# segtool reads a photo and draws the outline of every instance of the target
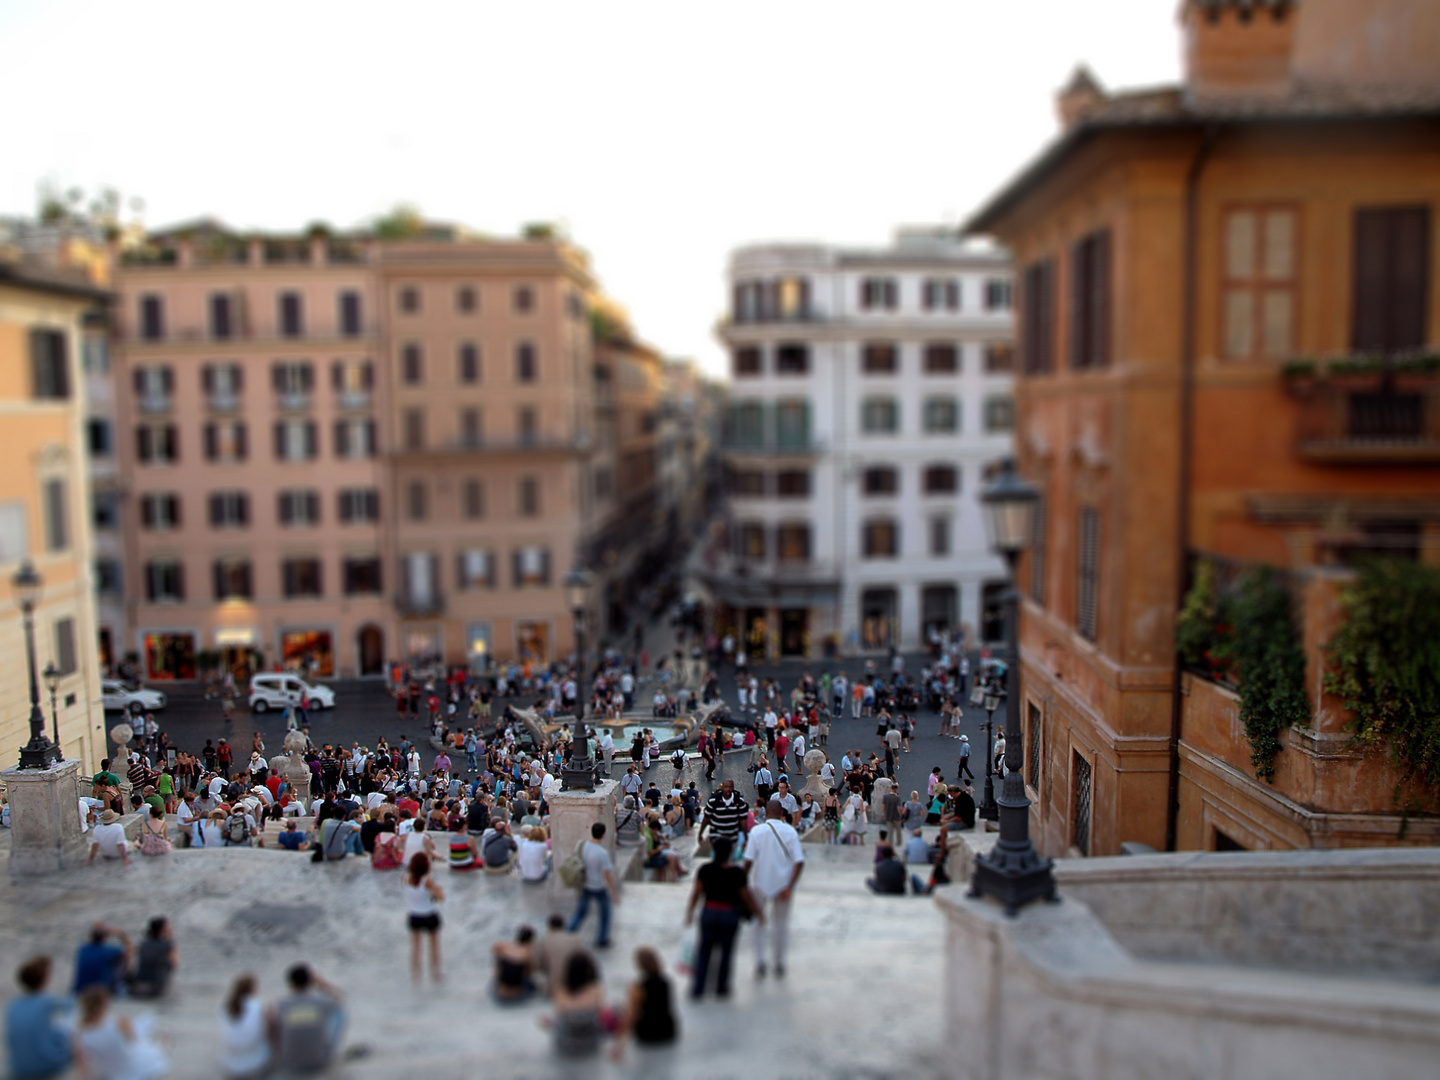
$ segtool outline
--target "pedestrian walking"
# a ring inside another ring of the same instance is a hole
[[[804,868],[805,857],[798,833],[786,819],[784,808],[780,798],[770,798],[765,809],[765,821],[752,830],[745,852],[744,865],[755,901],[768,914],[768,920],[759,920],[755,932],[756,975],[763,979],[767,973],[766,946],[768,937],[776,976],[784,978],[788,927],[793,894]]]
[[[696,907],[703,901],[690,998],[698,1000],[703,997],[708,983],[712,955],[719,950],[716,976],[716,995],[721,998],[729,997],[734,945],[740,922],[742,909],[750,911],[758,922],[763,924],[765,913],[755,902],[746,883],[744,870],[730,862],[733,845],[728,838],[718,837],[713,840],[713,859],[698,870],[686,909],[685,926],[694,925]]]
[[[584,868],[584,877],[576,909],[568,926],[569,932],[575,933],[584,921],[593,902],[599,908],[596,948],[608,948],[611,944],[612,903],[618,905],[620,898],[614,872],[613,860],[602,842],[606,832],[606,823],[596,822],[591,827],[591,839],[581,845],[580,853]]]

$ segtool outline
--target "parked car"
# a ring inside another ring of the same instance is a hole
[[[263,673],[250,677],[248,705],[253,711],[262,713],[272,708],[282,709],[288,705],[298,705],[302,699],[308,700],[310,709],[329,709],[335,706],[335,692],[324,685],[311,684],[292,674],[274,673]]]
[[[121,680],[102,680],[102,698],[104,710],[109,711],[129,710],[134,705],[144,711],[156,711],[166,708],[167,698],[163,692],[138,685],[127,685]]]

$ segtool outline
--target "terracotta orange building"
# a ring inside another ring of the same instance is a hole
[[[1352,749],[1344,711],[1318,691],[1343,565],[1370,551],[1440,563],[1440,377],[1422,357],[1440,341],[1440,279],[1435,263],[1440,163],[1440,6],[1406,0],[1353,3],[1340,0],[1188,0],[1180,6],[1187,69],[1181,86],[1107,94],[1083,68],[1060,95],[1061,136],[966,225],[966,232],[993,234],[1013,249],[1020,297],[1017,447],[1023,472],[1045,492],[1035,546],[1021,567],[1025,748],[1035,836],[1046,853],[1115,854],[1126,841],[1162,848],[1271,848],[1435,841],[1440,832],[1423,822],[1402,830],[1388,764]],[[1306,654],[1310,723],[1282,732],[1273,785],[1256,778],[1233,690],[1185,672],[1176,660],[1175,621],[1197,557],[1228,570],[1265,562],[1288,572]]]

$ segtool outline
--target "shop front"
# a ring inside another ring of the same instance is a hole
[[[550,625],[546,622],[521,620],[516,623],[516,653],[518,661],[544,665],[549,663],[551,646]]]
[[[479,674],[487,670],[491,661],[491,629],[489,623],[469,623],[466,628],[467,650],[466,648],[467,664],[470,672]]]
[[[258,652],[259,636],[254,627],[224,627],[215,631],[215,646],[219,655],[221,672],[229,672],[240,686],[244,686],[249,677],[263,668],[263,656]]]
[[[197,634],[193,631],[158,630],[141,632],[141,648],[146,680],[153,681],[194,680],[197,676],[196,656],[197,644]]]
[[[285,671],[296,671],[307,677],[333,677],[335,673],[335,663],[333,633],[329,628],[298,628],[282,630],[280,634],[280,662]]]

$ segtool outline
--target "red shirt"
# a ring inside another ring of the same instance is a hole
[[[791,740],[786,734],[779,734],[775,741],[775,752],[778,759],[783,761],[790,746]]]

